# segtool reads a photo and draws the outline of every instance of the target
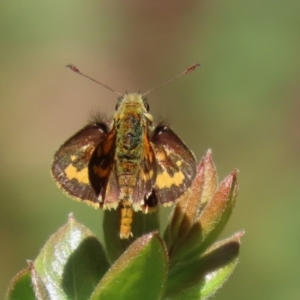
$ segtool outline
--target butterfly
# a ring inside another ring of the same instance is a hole
[[[155,124],[152,116],[149,112],[149,104],[144,96],[155,89],[144,94],[138,93],[131,93],[119,94],[116,110],[110,123],[101,120],[97,120],[87,125],[66,141],[55,153],[51,171],[54,179],[59,187],[71,197],[76,200],[82,201],[96,208],[109,209],[120,209],[120,239],[127,239],[132,236],[131,227],[133,220],[133,213],[139,211],[146,213],[153,211],[160,204],[167,206],[172,204],[184,194],[190,186],[196,174],[196,160],[194,155],[168,125],[161,123]],[[195,69],[199,64],[195,64],[178,76],[164,84],[168,83],[176,78]],[[73,65],[67,65],[74,71],[89,78]]]

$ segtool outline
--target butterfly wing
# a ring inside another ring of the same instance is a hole
[[[103,209],[109,209],[113,208],[116,209],[119,203],[119,187],[116,172],[114,168],[115,164],[114,164],[116,144],[116,131],[114,127],[107,135],[103,141],[96,147],[91,157],[88,168],[89,172],[89,179],[94,191],[97,198],[103,205]]]
[[[135,211],[144,210],[145,208],[150,206],[150,196],[153,190],[153,187],[155,183],[156,169],[156,165],[155,154],[152,146],[150,142],[147,134],[144,133],[142,147],[143,145],[142,155],[140,163],[139,174],[138,172],[137,178],[136,185],[135,185],[132,197],[133,201],[133,207]]]
[[[166,205],[170,204],[179,198],[190,186],[196,174],[196,160],[193,154],[176,134],[167,126],[160,125],[155,128],[151,140],[154,151],[157,164],[157,170],[156,181],[155,181],[153,197],[156,197],[159,203]]]
[[[55,154],[51,169],[53,177],[59,187],[63,189],[68,195],[76,200],[85,201],[95,207],[99,207],[99,203],[95,193],[89,181],[88,170],[88,165],[93,152],[97,145],[105,139],[108,133],[109,129],[108,125],[104,123],[94,123],[86,126],[64,143]]]

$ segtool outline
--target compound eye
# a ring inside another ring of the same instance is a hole
[[[122,101],[122,97],[119,97],[116,105],[115,108],[116,112],[119,108],[120,106],[120,104]]]
[[[148,102],[144,102],[144,105],[147,112],[149,112],[149,106]]]

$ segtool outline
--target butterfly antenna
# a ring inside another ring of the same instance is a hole
[[[115,93],[122,97],[123,97],[123,94],[122,94],[108,86],[94,79],[83,73],[75,66],[71,64],[68,64],[70,65],[65,66],[69,68],[76,73],[77,73],[82,76],[87,78],[102,86]]]
[[[172,82],[178,78],[184,75],[193,71],[198,67],[201,66],[199,63],[195,63],[197,64],[194,64],[188,68],[182,73],[175,77],[156,87],[148,91],[141,96],[144,96],[162,87],[163,86],[164,86]]]

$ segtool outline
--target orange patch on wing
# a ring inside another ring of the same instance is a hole
[[[151,170],[147,173],[143,171],[145,170],[141,170],[140,173],[141,178],[145,181],[151,180],[151,178],[152,178],[154,174],[153,170]]]
[[[76,179],[79,183],[88,184],[89,184],[88,172],[88,168],[86,167],[79,171],[71,164],[64,170],[66,175],[66,176],[69,180]]]
[[[117,131],[113,130],[112,131],[107,137],[103,143],[103,147],[102,150],[100,147],[99,150],[101,149],[101,150],[103,153],[100,154],[105,154],[110,153],[113,148],[113,147],[115,143],[116,132]]]
[[[170,188],[172,185],[179,186],[183,183],[185,178],[184,174],[180,171],[179,172],[175,172],[172,177],[165,169],[163,172],[157,174],[156,181],[156,186],[161,189],[168,188]]]
[[[97,167],[96,165],[94,166],[93,167],[94,173],[98,175],[101,178],[107,177],[109,175],[110,171],[110,169],[109,168],[103,169],[105,168]]]
[[[167,159],[165,152],[161,150],[162,151],[157,151],[156,154],[156,159],[160,161],[166,161]]]
[[[143,148],[144,159],[148,160],[150,164],[151,163],[152,163],[154,159],[154,153],[152,149],[152,147],[150,143],[147,135],[145,134],[144,134],[143,138],[144,150]]]

